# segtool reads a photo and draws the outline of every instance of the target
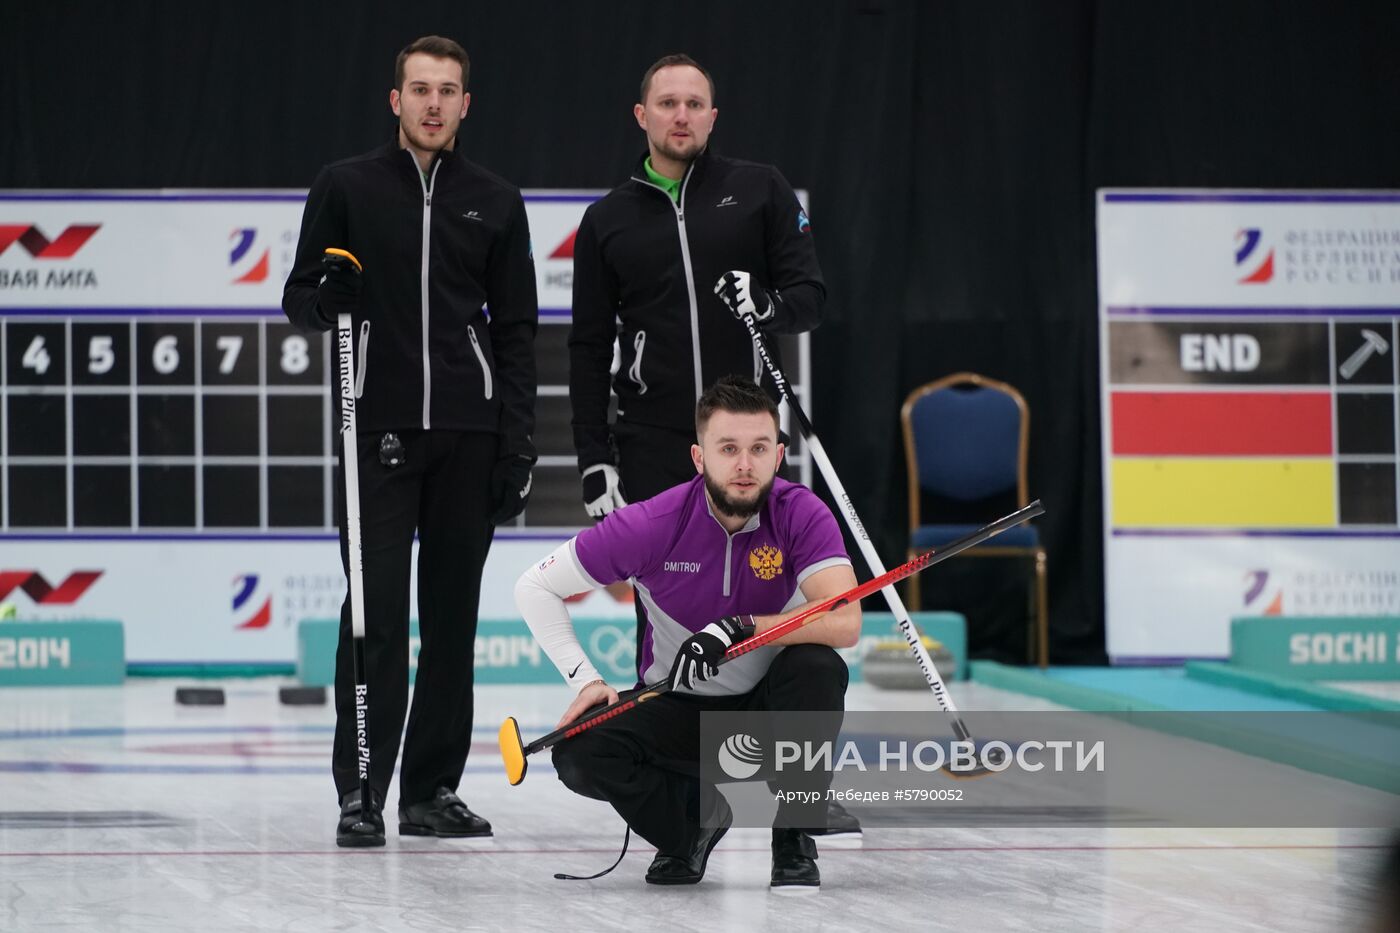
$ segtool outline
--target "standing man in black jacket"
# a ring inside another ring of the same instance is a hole
[[[283,305],[289,320],[304,329],[329,330],[343,311],[353,315],[366,630],[365,637],[373,823],[360,823],[349,603],[343,606],[336,674],[337,726],[331,765],[342,809],[336,843],[350,847],[385,844],[381,809],[392,777],[407,705],[409,592],[413,535],[419,537],[418,592],[421,644],[413,705],[408,714],[399,787],[399,833],[454,837],[492,835],[490,823],[470,811],[456,794],[470,744],[473,714],[473,658],[481,575],[495,526],[522,512],[530,490],[536,384],[533,344],[539,314],[525,205],[518,189],[458,154],[456,134],[469,106],[467,53],[455,41],[431,35],[414,41],[399,54],[389,104],[399,123],[395,139],[377,150],[327,166],[315,179],[306,203],[294,269],[285,287]],[[336,483],[342,561],[347,562],[344,485]],[[322,262],[327,247],[353,253],[363,270],[348,262]]]
[[[626,502],[649,498],[693,477],[694,407],[703,389],[728,374],[746,375],[771,387],[746,328],[718,292],[742,290],[766,333],[791,334],[812,330],[819,323],[825,290],[806,216],[790,186],[775,167],[727,158],[709,151],[708,141],[717,113],[710,74],[687,55],[668,55],[651,66],[644,75],[635,117],[647,136],[648,152],[638,159],[629,179],[587,209],[575,239],[570,374],[573,427],[587,513],[599,519]],[[617,420],[608,424],[609,382],[618,397]],[[621,357],[615,376],[610,375],[614,342],[620,339]]]
[[[767,334],[798,334],[819,325],[826,292],[807,217],[790,185],[775,167],[716,155],[707,145],[717,116],[712,77],[689,55],[674,54],[659,59],[644,74],[634,115],[647,138],[648,151],[639,158],[628,180],[588,208],[575,238],[570,370],[572,422],[587,514],[598,519],[630,501],[642,501],[693,478],[694,408],[704,388],[725,375],[746,375],[779,397],[740,318],[751,312]],[[830,828],[859,832],[855,820],[841,811],[831,815]],[[637,658],[643,657],[644,617],[638,604]],[[609,384],[618,397],[617,419],[609,424]],[[614,340],[620,343],[620,362],[612,373]]]

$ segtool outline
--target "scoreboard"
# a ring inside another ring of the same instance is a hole
[[[332,525],[330,486],[334,450],[326,380],[329,352],[327,336],[298,334],[288,323],[262,318],[74,315],[7,317],[0,339],[4,348],[4,528],[91,531],[324,529]]]
[[[55,584],[80,571],[97,575],[89,588],[70,601],[14,589],[0,594],[23,618],[120,618],[127,626],[128,657],[138,661],[287,661],[295,655],[295,628],[301,618],[336,615],[344,592],[331,505],[339,438],[331,418],[332,335],[298,333],[280,312],[282,286],[293,260],[305,192],[0,192],[0,581],[22,572]],[[541,309],[536,355],[539,386],[534,437],[540,454],[528,509],[511,526],[498,529],[483,583],[482,617],[517,617],[510,590],[521,569],[586,524],[574,452],[567,389],[573,236],[584,210],[602,191],[526,192]],[[779,344],[791,382],[809,407],[808,340],[805,334]],[[601,592],[585,598],[584,614],[630,616],[631,607]],[[807,483],[812,471],[798,438],[789,461]]]
[[[1116,662],[1226,656],[1230,620],[1236,616],[1400,615],[1400,455],[1400,343],[1400,195],[1389,192],[1240,192],[1100,191],[1098,205],[1105,547],[1109,654]]]

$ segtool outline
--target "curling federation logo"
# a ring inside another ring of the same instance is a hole
[[[1256,255],[1260,252],[1262,234],[1260,228],[1242,228],[1235,233],[1235,266],[1244,276],[1238,280],[1238,284],[1262,284],[1272,281],[1274,273],[1274,249],[1270,247],[1261,259]]]
[[[771,581],[782,573],[783,557],[782,551],[767,544],[751,551],[749,557],[750,568],[758,579],[766,581]]]
[[[1257,612],[1265,616],[1278,616],[1282,614],[1282,603],[1283,595],[1280,586],[1269,587],[1271,573],[1266,569],[1248,571],[1245,576],[1245,591],[1243,600],[1245,609]]]
[[[234,593],[232,601],[232,611],[241,614],[253,599],[258,586],[259,578],[258,574],[243,574],[233,579]],[[252,614],[235,626],[239,629],[260,629],[268,627],[271,619],[271,595],[268,595]]]
[[[758,740],[748,734],[737,733],[724,740],[718,752],[718,760],[723,773],[736,780],[745,780],[754,776],[761,768],[763,756],[762,747]]]
[[[266,281],[269,273],[270,248],[266,247],[258,254],[252,251],[258,232],[255,228],[240,228],[233,230],[229,237],[233,242],[229,262],[230,266],[237,274],[232,280],[232,284],[254,284]],[[255,258],[250,259],[250,252]]]

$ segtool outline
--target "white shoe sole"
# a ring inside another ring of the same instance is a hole
[[[821,890],[820,885],[790,885],[770,886],[769,891],[775,895],[788,896],[801,896],[819,894]]]

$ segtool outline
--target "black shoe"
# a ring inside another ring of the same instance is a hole
[[[452,790],[440,786],[432,799],[418,804],[401,805],[399,809],[399,831],[401,835],[414,835],[458,838],[471,837],[489,837],[493,835],[491,824],[468,809]]]
[[[772,864],[770,888],[775,889],[786,888],[816,890],[820,887],[820,874],[816,862],[818,855],[816,845],[811,836],[800,830],[774,828],[772,838]]]
[[[732,824],[733,814],[726,801],[720,796],[719,801],[720,812],[713,828],[702,827],[700,834],[689,852],[680,855],[659,853],[648,868],[645,878],[646,883],[661,885],[681,885],[696,884],[703,879],[710,854]]]
[[[827,807],[825,828],[808,830],[810,835],[823,837],[823,842],[836,847],[861,847],[863,840],[863,835],[860,821],[836,801],[830,800]]]
[[[360,790],[356,789],[345,795],[341,801],[341,812],[336,834],[336,845],[343,847],[372,847],[386,845],[382,808],[377,796],[371,794],[371,804],[368,823],[363,819]]]

